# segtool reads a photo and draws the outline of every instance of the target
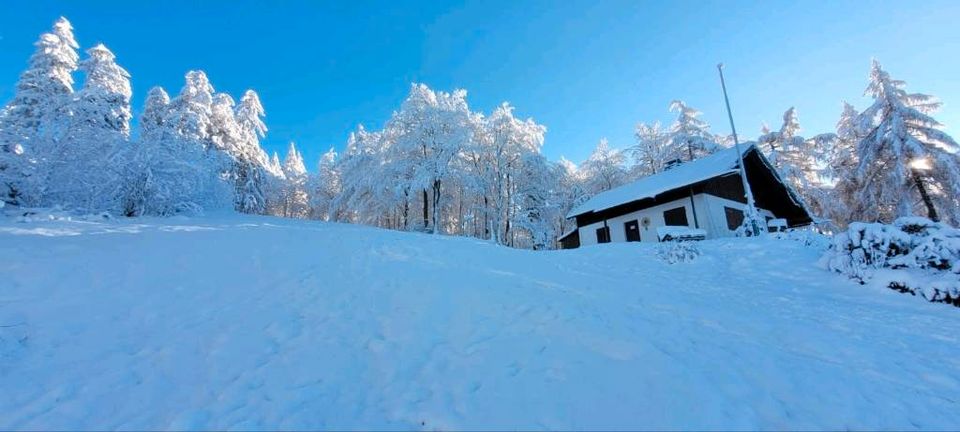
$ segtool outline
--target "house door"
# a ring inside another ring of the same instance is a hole
[[[626,241],[631,242],[637,242],[641,241],[641,238],[639,229],[639,225],[637,220],[633,220],[625,223],[624,226],[625,231]]]

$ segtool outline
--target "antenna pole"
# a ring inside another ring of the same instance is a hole
[[[749,224],[753,235],[756,236],[760,234],[761,227],[757,224],[760,216],[756,208],[753,194],[746,177],[743,156],[735,127],[725,84],[723,73],[723,64],[719,63],[717,67],[719,74],[729,121],[738,158],[739,173],[741,178],[747,202],[746,217],[750,220]]]

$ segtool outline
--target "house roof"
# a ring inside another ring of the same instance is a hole
[[[568,218],[591,212],[603,210],[634,201],[655,197],[663,193],[734,172],[738,172],[738,156],[735,148],[729,148],[717,152],[713,154],[675,167],[657,174],[651,175],[613,189],[597,194],[568,213]],[[752,143],[740,146],[744,155],[757,147]]]
[[[568,229],[566,233],[563,234],[557,239],[562,241],[564,239],[574,234],[579,234],[579,227],[575,226],[570,229]]]

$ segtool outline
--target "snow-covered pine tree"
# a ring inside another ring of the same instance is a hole
[[[213,149],[227,154],[235,158],[239,156],[242,150],[240,127],[235,116],[234,108],[235,103],[232,97],[225,93],[217,93],[213,95],[212,102],[210,109],[209,127],[210,141]]]
[[[907,93],[904,81],[892,79],[875,59],[869,77],[870,81],[865,93],[874,99],[874,103],[859,115],[857,129],[862,136],[856,147],[856,153],[859,164],[854,172],[855,182],[859,187],[855,197],[854,216],[860,220],[889,222],[898,217],[914,215],[919,206],[924,214],[935,221],[939,216],[953,224],[960,223],[960,212],[957,201],[960,196],[960,169],[957,157],[960,147],[954,139],[941,130],[941,124],[930,116],[942,105],[933,96]]]
[[[853,209],[857,206],[855,201],[859,187],[856,180],[855,171],[859,163],[856,151],[860,138],[858,123],[859,113],[852,105],[844,101],[841,115],[836,126],[836,133],[829,146],[825,147],[824,164],[825,169],[823,174],[827,181],[833,184],[832,188],[827,190],[823,202],[823,216],[828,218],[840,228],[845,228],[851,219]]]
[[[247,90],[241,99],[235,114],[240,140],[237,148],[235,173],[236,181],[235,208],[241,212],[261,214],[267,211],[267,194],[269,190],[268,179],[271,167],[266,154],[260,145],[260,138],[264,137],[267,130],[266,126],[262,119],[266,115],[256,91]]]
[[[764,124],[760,136],[757,141],[761,148],[766,151],[767,159],[781,172],[791,167],[785,167],[781,157],[783,153],[790,152],[795,147],[799,147],[803,140],[798,134],[800,130],[800,125],[794,107],[791,107],[784,112],[782,126],[778,131],[770,131],[768,126]]]
[[[799,135],[801,128],[795,108],[791,107],[784,113],[782,127],[777,131],[772,132],[764,125],[764,132],[758,140],[761,147],[766,147],[767,157],[774,166],[782,178],[798,193],[814,214],[821,216],[825,199],[820,165],[823,158],[824,146],[828,145],[833,135],[819,135],[813,139],[807,140]]]
[[[286,183],[286,179],[283,171],[283,167],[278,153],[274,150],[269,159],[266,168],[267,175],[265,177],[264,187],[266,202],[266,213],[271,215],[282,216],[284,207],[283,194]]]
[[[80,67],[86,76],[83,87],[75,93],[68,109],[72,114],[62,138],[52,146],[47,156],[47,185],[43,203],[47,205],[62,205],[89,212],[117,210],[117,198],[121,184],[120,173],[114,155],[126,145],[130,136],[131,107],[130,100],[132,94],[129,73],[116,63],[114,54],[101,43],[87,50],[88,58],[81,62]]]
[[[687,105],[681,100],[673,100],[669,106],[669,111],[678,113],[678,118],[671,127],[671,140],[674,146],[683,152],[688,161],[716,152],[719,146],[709,131],[709,126],[706,122],[699,118],[703,113]]]
[[[236,120],[240,128],[242,147],[242,153],[247,155],[264,169],[268,168],[270,164],[269,158],[263,149],[260,144],[260,139],[266,136],[267,128],[263,120],[265,116],[265,111],[256,92],[252,90],[247,90],[244,94],[236,110]]]
[[[269,164],[269,169],[271,173],[279,178],[284,178],[283,168],[278,154],[275,150],[271,156]]]
[[[126,216],[144,216],[149,215],[164,216],[187,212],[191,213],[203,210],[196,191],[201,188],[203,173],[199,172],[203,167],[196,164],[193,157],[185,157],[177,139],[177,132],[174,126],[166,121],[170,118],[171,101],[166,91],[159,87],[154,87],[149,91],[139,122],[141,139],[121,152],[122,184],[120,196],[120,213]]]
[[[283,164],[283,170],[285,177],[285,183],[282,193],[282,201],[283,205],[282,212],[283,216],[295,218],[304,218],[308,216],[309,212],[309,197],[307,191],[307,172],[302,155],[297,149],[295,143],[291,142]]]
[[[195,182],[199,189],[184,192],[193,198],[189,201],[198,203],[203,209],[231,207],[233,203],[234,189],[232,182],[226,181],[222,174],[228,170],[229,160],[219,146],[224,144],[213,142],[219,132],[214,123],[214,88],[203,71],[189,71],[185,76],[185,84],[176,98],[171,101],[165,125],[173,129],[173,143],[182,161],[195,165],[199,175]],[[227,118],[225,110],[223,118]]]
[[[223,155],[222,177],[233,184],[233,206],[235,210],[247,213],[262,213],[265,208],[265,198],[263,190],[263,171],[256,158],[262,151],[259,146],[259,137],[254,129],[252,138],[250,132],[244,129],[238,120],[237,112],[256,115],[256,107],[238,107],[238,111],[234,111],[234,100],[226,93],[218,93],[213,96],[213,103],[211,109],[210,128],[212,148]],[[244,112],[251,109],[255,112],[250,113]],[[252,119],[246,118],[245,122],[249,123]],[[260,125],[253,125],[256,129]]]
[[[36,50],[30,59],[28,68],[21,74],[16,86],[13,99],[7,103],[0,118],[0,199],[14,203],[38,204],[45,188],[45,175],[48,171],[44,165],[47,153],[66,127],[69,114],[67,108],[73,89],[73,73],[78,67],[78,45],[74,37],[72,26],[66,18],[62,17],[55,22],[52,32],[42,34],[35,44]]]
[[[213,144],[211,137],[211,123],[214,89],[205,73],[201,71],[189,71],[185,76],[185,84],[178,96],[172,100],[168,111],[169,117],[164,121],[173,128],[181,145],[199,147],[203,150],[209,149]]]
[[[340,177],[337,168],[337,152],[332,148],[322,155],[318,164],[318,171],[316,175],[311,178],[310,193],[310,209],[311,217],[316,219],[328,221],[337,219],[332,210],[334,200],[340,192]]]

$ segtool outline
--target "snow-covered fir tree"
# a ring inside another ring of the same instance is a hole
[[[286,217],[301,218],[307,217],[309,213],[309,197],[307,191],[307,172],[302,155],[297,149],[295,143],[290,142],[287,153],[283,163],[283,170],[285,179],[281,193],[280,201],[282,206],[280,210],[282,215]]]
[[[269,176],[277,177],[277,173],[272,173],[272,167],[268,158],[260,143],[260,139],[264,137],[267,131],[266,125],[263,121],[265,111],[256,92],[252,90],[247,90],[242,97],[235,114],[239,135],[239,142],[236,149],[235,172],[236,189],[235,194],[235,208],[241,212],[250,213],[264,213],[267,209],[267,195],[269,191]]]
[[[779,130],[771,131],[765,126],[762,134],[757,140],[761,148],[766,150],[768,159],[773,165],[781,177],[802,197],[809,208],[815,215],[821,215],[825,199],[820,165],[823,158],[824,147],[830,144],[833,135],[819,135],[813,139],[808,140],[799,135],[801,128],[795,107],[791,107],[783,113],[783,122]]]
[[[758,143],[763,150],[766,151],[767,157],[778,170],[782,170],[781,154],[791,151],[792,148],[799,146],[803,139],[799,134],[800,126],[795,107],[791,107],[784,112],[782,125],[779,130],[771,132],[765,124],[761,135],[758,139]]]
[[[262,150],[259,146],[259,126],[263,124],[259,119],[244,118],[237,114],[258,116],[262,114],[262,108],[249,105],[259,105],[259,101],[250,102],[250,98],[235,111],[233,98],[223,92],[214,95],[211,109],[210,126],[212,149],[222,153],[223,165],[221,169],[223,178],[234,185],[233,205],[236,210],[247,213],[261,213],[265,211],[266,205],[263,185],[264,181],[263,165],[266,161]],[[259,121],[260,125],[250,123]],[[239,123],[242,117],[244,124]],[[252,126],[254,130],[248,130]]]
[[[844,101],[841,116],[836,125],[836,133],[827,133],[816,136],[810,140],[817,141],[816,146],[821,156],[821,177],[824,182],[822,186],[819,215],[828,219],[839,228],[844,228],[850,220],[851,213],[858,187],[853,172],[858,164],[856,153],[856,146],[859,141],[859,136],[856,125],[859,114],[852,105]]]
[[[322,220],[336,220],[336,216],[333,212],[334,201],[341,191],[340,182],[340,178],[336,163],[337,153],[334,148],[331,148],[322,155],[318,164],[318,169],[317,174],[311,177],[309,188],[310,212],[312,218]]]
[[[163,216],[186,212],[199,212],[203,204],[194,192],[201,188],[202,167],[195,164],[192,157],[186,157],[177,142],[175,128],[168,121],[171,102],[167,92],[158,86],[149,91],[139,122],[140,128],[140,140],[122,151],[122,184],[119,196],[121,214],[128,216],[139,216],[152,215]]]
[[[6,104],[0,116],[0,198],[7,202],[20,202],[37,205],[43,195],[49,168],[46,164],[47,156],[68,124],[70,98],[73,92],[73,72],[77,70],[79,58],[78,45],[74,37],[72,27],[67,19],[62,17],[55,22],[51,32],[42,34],[35,44],[36,49],[30,59],[28,68],[21,74],[16,86],[13,99]]]
[[[69,106],[70,117],[63,136],[52,145],[47,155],[46,187],[42,202],[46,205],[61,205],[89,212],[116,210],[116,199],[120,185],[120,175],[115,154],[126,146],[130,135],[131,106],[130,101],[132,93],[129,73],[116,63],[114,54],[101,43],[86,51],[89,57],[81,62],[80,67],[86,77],[82,88],[74,94]]]
[[[270,159],[268,167],[270,172],[274,175],[279,178],[284,178],[283,169],[279,156],[277,152],[273,152]]]
[[[888,222],[898,217],[921,214],[935,220],[941,218],[953,224],[959,223],[960,172],[957,155],[960,148],[954,139],[942,131],[940,123],[931,116],[941,105],[933,96],[906,92],[904,81],[893,79],[874,59],[869,77],[870,81],[865,93],[874,99],[873,104],[858,116],[857,129],[862,136],[856,146],[857,167],[853,174],[858,189],[855,197],[854,216],[859,220]]]

